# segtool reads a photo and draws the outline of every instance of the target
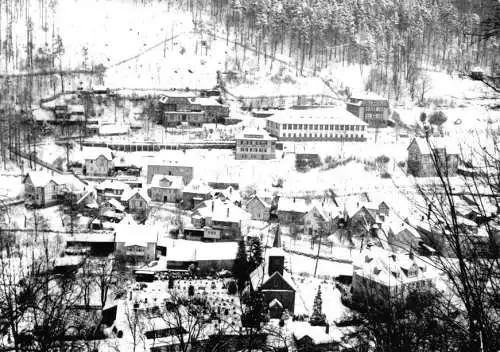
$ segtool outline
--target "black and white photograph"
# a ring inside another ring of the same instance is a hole
[[[0,0],[0,352],[500,352],[500,0]]]

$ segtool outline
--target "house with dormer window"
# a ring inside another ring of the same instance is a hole
[[[363,251],[360,261],[353,264],[352,297],[355,302],[362,305],[373,304],[386,306],[392,302],[401,300],[405,300],[410,292],[415,291],[420,292],[431,289],[435,286],[436,274],[431,268],[428,268],[425,262],[415,257],[412,253],[397,253],[375,246],[371,246]]]
[[[151,182],[150,189],[150,196],[152,201],[173,203],[178,202],[182,199],[182,191],[184,186],[182,177],[180,176],[154,175]]]

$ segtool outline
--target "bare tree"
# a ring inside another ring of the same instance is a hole
[[[500,298],[498,294],[500,287],[499,215],[500,173],[500,149],[498,131],[487,131],[484,136],[478,137],[476,147],[462,146],[461,161],[469,166],[469,171],[460,178],[461,184],[460,188],[451,178],[452,159],[449,155],[436,152],[431,155],[437,181],[431,185],[417,185],[419,200],[416,204],[427,224],[426,239],[439,251],[439,255],[432,258],[435,266],[445,274],[446,282],[450,289],[460,300],[466,317],[460,326],[468,333],[466,344],[467,350],[480,351],[497,351],[500,347],[500,340],[496,332],[500,330]],[[429,147],[434,150],[433,142],[428,138]]]

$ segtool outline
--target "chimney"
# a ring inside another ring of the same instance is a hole
[[[211,209],[213,213],[214,210],[214,202],[212,199],[212,204]]]
[[[230,210],[228,206],[227,211],[227,217],[229,217],[229,212]]]
[[[293,199],[293,203],[295,203],[295,196]]]

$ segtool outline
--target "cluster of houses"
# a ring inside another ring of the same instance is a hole
[[[199,97],[191,92],[175,92],[177,93],[161,96],[159,99],[158,109],[159,121],[164,127],[173,127],[181,125],[200,126],[206,123],[217,123],[223,122],[225,118],[229,116],[229,107],[222,103],[220,96],[211,96]]]

